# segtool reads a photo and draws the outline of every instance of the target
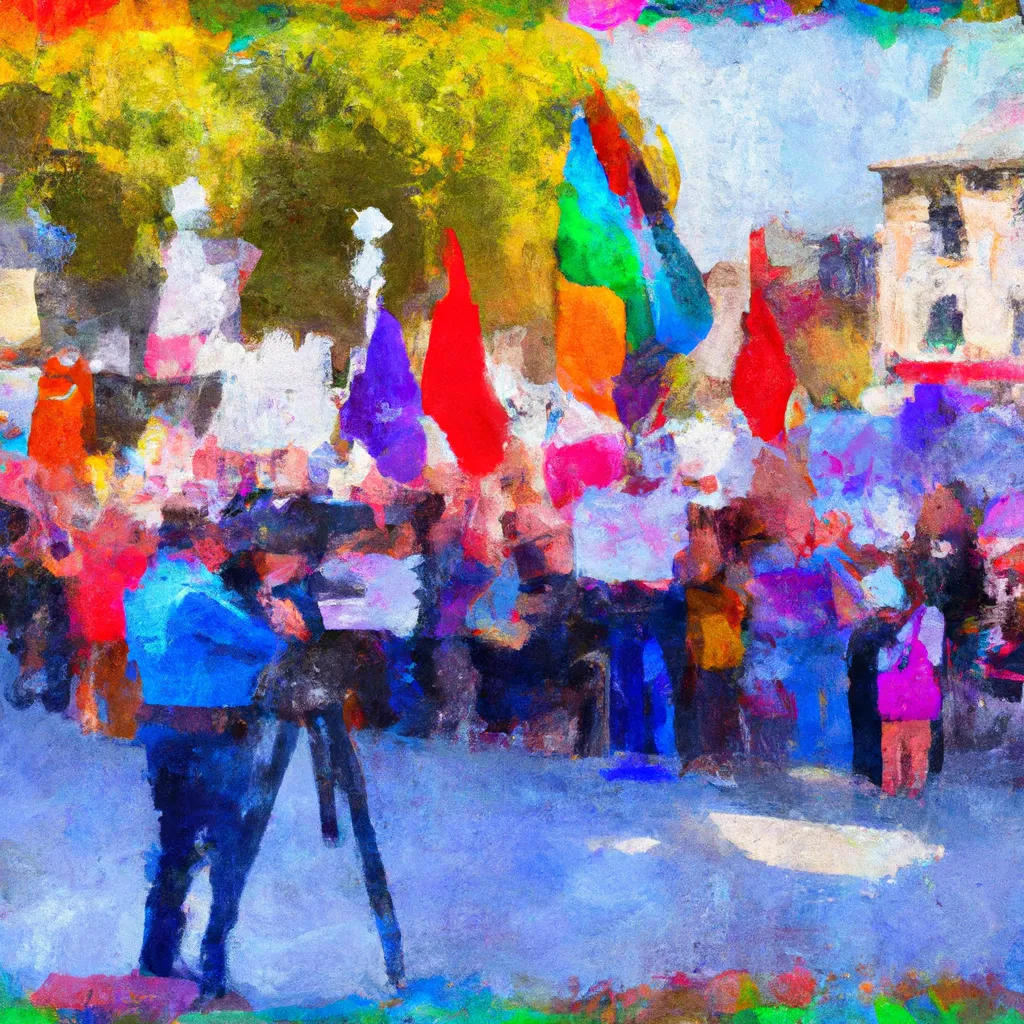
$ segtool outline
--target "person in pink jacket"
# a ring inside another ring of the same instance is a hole
[[[882,723],[882,791],[891,796],[903,791],[913,798],[919,796],[927,779],[933,722],[941,718],[942,697],[939,681],[943,655],[945,624],[942,613],[936,608],[918,603],[911,611],[892,646],[881,650],[878,657],[878,708]]]

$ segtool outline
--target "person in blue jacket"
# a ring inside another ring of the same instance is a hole
[[[209,862],[212,899],[209,921],[201,948],[201,995],[209,1001],[226,995],[226,940],[237,919],[245,881],[255,859],[292,749],[275,749],[290,738],[276,731],[274,718],[252,707],[259,674],[286,646],[268,624],[226,587],[217,571],[228,554],[218,541],[216,528],[198,515],[166,515],[161,532],[161,546],[138,588],[125,598],[129,652],[141,676],[144,703],[139,739],[145,747],[154,803],[159,815],[160,850],[147,902],[140,968],[143,973],[166,977],[175,972],[185,925],[184,903],[196,868],[204,858]],[[269,755],[260,745],[269,740]]]

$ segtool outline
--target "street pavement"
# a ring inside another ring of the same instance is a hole
[[[607,980],[624,987],[683,971],[711,975],[731,967],[775,973],[801,959],[815,972],[868,970],[876,979],[906,970],[1008,973],[1012,982],[1024,967],[1024,769],[997,754],[952,756],[921,802],[887,799],[847,775],[799,764],[784,772],[743,772],[732,791],[666,772],[623,771],[620,762],[540,757],[514,748],[471,751],[459,743],[363,733],[358,738],[381,847],[405,939],[411,978],[478,979],[500,993],[544,997]],[[38,986],[50,972],[121,974],[133,969],[140,944],[147,868],[155,854],[156,827],[140,747],[80,735],[74,724],[36,710],[20,711],[0,711],[0,965],[23,990]],[[232,982],[254,1005],[319,1004],[352,994],[376,996],[386,992],[383,964],[350,834],[334,850],[322,846],[308,751],[303,744],[291,765],[249,884],[231,947]],[[195,958],[210,891],[204,874],[190,894],[186,957]]]

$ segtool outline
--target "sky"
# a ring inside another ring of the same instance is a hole
[[[710,27],[689,27],[682,20],[666,21],[648,30],[630,23],[601,36],[611,80],[627,82],[638,90],[643,116],[664,129],[675,149],[683,180],[675,217],[680,236],[704,272],[719,261],[745,259],[748,231],[777,215],[790,227],[818,236],[845,229],[867,236],[878,230],[882,217],[880,178],[866,168],[874,161],[949,150],[1002,100],[1024,91],[1024,64],[1024,40],[1016,20],[990,25],[951,22],[938,28],[902,28],[896,42],[886,48],[847,21],[838,18],[808,27],[796,19],[777,25],[743,26],[727,20]]]

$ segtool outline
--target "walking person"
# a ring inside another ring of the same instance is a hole
[[[716,532],[713,510],[693,504],[690,508],[690,534],[686,594],[687,616],[687,647],[691,669],[694,674],[694,699],[700,755],[683,770],[705,775],[713,784],[731,788],[737,785],[730,762],[742,749],[739,675],[745,654],[743,627],[747,611],[742,596],[726,582],[726,561]]]
[[[944,621],[938,610],[919,601],[912,610],[905,588],[890,566],[884,566],[863,578],[861,585],[870,614],[852,632],[847,651],[848,693],[853,739],[853,772],[869,779],[891,796],[903,790],[915,796],[920,793],[928,774],[933,722],[940,720],[942,699],[938,678],[943,654]]]
[[[924,602],[941,612],[945,621],[946,653],[943,676],[950,706],[946,710],[951,742],[969,746],[976,736],[975,716],[986,687],[981,660],[982,623],[993,608],[985,588],[986,577],[984,559],[978,543],[978,530],[969,513],[970,504],[960,485],[939,486],[924,497],[913,540],[902,555],[907,567],[900,575],[919,582]],[[934,774],[942,769],[944,751],[944,736],[941,720],[933,723],[929,771]]]
[[[878,692],[879,661],[881,652],[896,644],[907,601],[906,592],[890,565],[882,567],[862,578],[860,584],[868,614],[853,630],[847,647],[846,660],[849,685],[848,696],[853,742],[852,769],[854,774],[868,779],[877,786],[882,786],[882,719],[879,711]]]

